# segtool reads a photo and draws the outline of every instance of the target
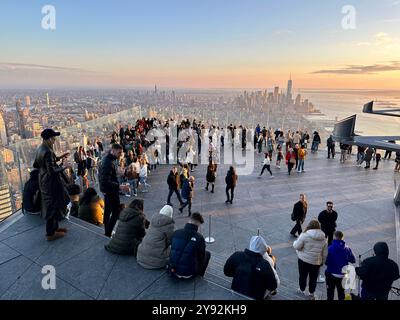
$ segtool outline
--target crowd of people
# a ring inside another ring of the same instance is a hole
[[[206,181],[205,190],[214,193],[221,150],[228,142],[246,151],[248,136],[247,128],[230,125],[225,129],[213,126],[207,128],[200,122],[185,120],[180,123],[172,120],[139,119],[134,126],[121,127],[110,135],[110,148],[104,148],[102,141],[98,138],[84,147],[76,147],[71,163],[69,152],[57,157],[54,150],[55,139],[61,134],[49,128],[42,132],[43,144],[38,148],[32,172],[24,190],[24,208],[29,213],[40,213],[46,220],[46,240],[53,241],[65,236],[68,230],[59,227],[59,221],[68,216],[73,216],[104,228],[105,235],[111,238],[105,249],[116,254],[135,256],[139,265],[147,269],[167,268],[171,276],[178,278],[191,278],[205,274],[211,255],[207,250],[204,238],[197,230],[205,221],[199,212],[191,212],[196,179],[193,174],[200,161],[202,147],[207,138],[208,167],[205,173]],[[342,282],[345,275],[342,267],[355,262],[354,255],[344,242],[344,234],[336,229],[338,216],[331,201],[327,202],[327,208],[319,214],[318,219],[310,221],[305,230],[301,230],[308,211],[307,197],[303,194],[294,206],[291,218],[296,223],[290,234],[297,238],[292,245],[298,254],[299,293],[305,295],[308,280],[308,297],[314,300],[317,282],[326,281],[328,299],[332,301],[336,288],[339,301],[345,298]],[[251,238],[248,249],[234,253],[226,262],[224,269],[225,276],[232,277],[232,289],[253,299],[264,299],[275,294],[280,282],[277,270],[277,258],[272,255],[272,249],[260,235]],[[303,174],[310,142],[312,153],[318,152],[321,138],[318,132],[314,132],[311,139],[307,131],[285,132],[280,129],[273,131],[257,125],[254,135],[254,148],[260,153],[265,152],[261,176],[267,171],[274,178],[271,168],[274,154],[276,155],[276,168],[280,170],[281,162],[285,158],[289,176],[293,169]],[[387,299],[392,283],[400,277],[397,265],[390,259],[387,244],[379,242],[374,248],[376,256],[364,262],[355,272],[363,281],[362,299]],[[138,191],[148,192],[151,187],[147,180],[152,171],[161,163],[169,164],[174,159],[177,163],[172,168],[167,178],[168,194],[165,206],[148,221],[144,212],[144,201],[138,197]],[[225,176],[227,204],[233,204],[234,192],[239,180],[235,168],[231,166]],[[189,220],[183,229],[175,230],[174,211],[171,199],[175,193],[180,205],[178,210],[181,214],[187,206]],[[365,161],[368,169],[374,156],[377,170],[381,156],[375,151],[371,153],[372,147],[362,151],[359,146],[357,161],[361,164]],[[335,143],[331,137],[327,140],[328,158],[335,157]],[[341,145],[341,161],[345,161],[350,147]],[[133,198],[127,206],[121,203],[121,196]],[[177,130],[176,150],[172,147],[173,139],[173,130]],[[396,171],[400,170],[400,154],[396,153]],[[324,277],[319,271],[324,264],[327,266]],[[384,156],[390,160],[391,153]]]

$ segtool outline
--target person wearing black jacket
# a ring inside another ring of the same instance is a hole
[[[392,286],[393,282],[400,278],[398,265],[393,260],[389,259],[389,249],[387,243],[383,242],[375,243],[374,250],[375,256],[365,259],[361,264],[361,266],[356,268],[356,273],[362,281],[361,298],[364,300],[388,300],[388,296]]]
[[[318,217],[318,221],[319,221],[321,225],[321,229],[325,234],[328,239],[328,246],[330,246],[333,240],[333,236],[336,230],[336,223],[338,216],[337,212],[333,210],[333,204],[330,200],[327,203],[327,209],[321,212]]]
[[[233,203],[234,194],[234,190],[236,186],[238,177],[234,168],[234,167],[231,166],[225,178],[226,185],[226,189],[227,201],[224,203]],[[230,194],[229,196],[229,192],[230,190]]]
[[[304,194],[300,194],[300,199],[294,206],[292,214],[292,220],[297,222],[296,223],[296,224],[293,228],[290,233],[292,236],[296,237],[297,232],[299,236],[302,232],[302,228],[301,226],[304,222],[306,217],[307,211],[307,203]]]
[[[331,135],[327,140],[328,155],[328,159],[330,159],[332,154],[332,159],[336,158],[335,157],[335,141],[333,140],[333,136]]]
[[[191,216],[189,221],[183,229],[176,230],[172,235],[171,246],[168,268],[169,272],[175,277],[188,279],[199,275],[203,277],[207,268],[211,256],[210,252],[206,251],[206,246],[204,238],[198,231],[199,226],[204,223],[204,219],[200,213],[196,212],[191,215]]]
[[[64,228],[59,228],[58,223],[66,213],[69,201],[69,197],[66,188],[66,182],[63,173],[66,168],[71,167],[71,164],[64,160],[70,155],[67,153],[59,157],[56,156],[53,148],[57,136],[60,136],[60,132],[56,132],[51,129],[46,129],[40,134],[44,141],[37,150],[33,166],[34,168],[39,169],[39,188],[41,195],[41,203],[42,215],[46,220],[46,236],[48,241],[56,240],[64,236],[67,230]],[[63,160],[63,165],[58,165],[59,160]]]
[[[176,194],[181,206],[183,206],[184,203],[183,202],[180,194],[178,190],[178,176],[179,178],[178,172],[176,167],[173,167],[169,174],[167,179],[167,183],[169,188],[169,192],[167,200],[167,205],[173,206],[172,205],[170,201],[171,201],[171,197],[174,192]]]
[[[128,186],[120,186],[117,176],[115,161],[121,157],[123,150],[122,146],[118,144],[113,144],[110,152],[102,159],[98,174],[100,190],[104,195],[105,206],[104,215],[105,236],[110,237],[119,216],[120,210],[120,204],[119,191],[128,192]]]
[[[263,257],[267,252],[268,247],[262,237],[258,236],[251,239],[249,248],[235,253],[226,261],[224,268],[224,274],[229,277],[233,277],[231,288],[235,291],[254,299],[259,300],[263,300],[266,295],[266,291],[276,291],[278,284],[277,279],[273,270],[273,266]]]

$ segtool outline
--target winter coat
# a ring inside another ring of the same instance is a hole
[[[99,181],[100,191],[104,193],[119,193],[119,182],[117,176],[117,171],[115,163],[116,157],[110,153],[109,153],[102,159],[98,175]]]
[[[168,185],[170,190],[178,190],[178,174],[175,175],[171,170],[169,176],[168,174],[167,183]]]
[[[247,249],[243,252],[235,252],[226,262],[224,268],[224,274],[229,277],[233,277],[231,288],[235,291],[257,300],[263,300],[267,290],[271,291],[276,290],[278,284],[274,273],[270,263],[266,260],[263,257],[260,253],[256,253]]]
[[[177,230],[173,233],[172,238],[171,249],[169,261],[170,270],[176,275],[186,277],[191,277],[197,275],[205,258],[206,247],[204,237],[198,232],[198,226],[190,223],[187,223],[183,229]]]
[[[41,211],[40,195],[39,184],[39,170],[34,170],[30,172],[30,176],[29,180],[25,183],[23,191],[23,206],[24,210],[25,210],[32,213],[36,213]]]
[[[207,168],[206,181],[209,183],[215,183],[216,177],[216,173],[215,166],[213,165],[210,167],[209,165]]]
[[[328,249],[328,254],[326,262],[327,268],[327,273],[338,275],[342,275],[342,268],[350,263],[355,263],[356,261],[354,256],[350,248],[346,247],[344,240],[333,240],[332,245]]]
[[[381,297],[387,295],[391,289],[393,282],[399,279],[399,268],[397,264],[389,258],[389,251],[386,243],[379,243],[374,246],[375,256],[366,259],[362,262],[361,266],[356,268],[357,275],[363,280],[362,285],[362,296],[366,295],[370,297]]]
[[[332,212],[328,213],[326,209],[319,214],[318,219],[321,225],[321,229],[325,234],[332,233],[336,230],[336,222],[338,215],[336,211],[332,210]]]
[[[302,202],[300,201],[298,201],[294,206],[293,210],[293,214],[295,221],[297,221],[304,222],[305,220],[306,215],[307,211],[307,207],[304,207]]]
[[[104,247],[109,251],[117,254],[126,255],[132,255],[136,256],[138,246],[142,240],[146,233],[145,228],[146,219],[144,214],[136,209],[130,208],[128,207],[123,210],[120,215],[118,222],[117,229],[109,244]]]
[[[232,174],[229,170],[226,176],[225,180],[227,187],[232,188],[236,187],[238,176],[236,174]]]
[[[193,198],[193,191],[194,187],[193,183],[188,180],[190,179],[185,179],[183,182],[182,186],[182,190],[181,192],[182,198],[186,199],[190,199]]]
[[[137,262],[143,267],[147,269],[156,269],[163,268],[167,265],[169,258],[171,241],[174,230],[174,220],[167,216],[160,214],[156,214],[151,218],[150,226],[144,238],[138,247],[137,256]]]
[[[79,206],[78,217],[83,220],[95,225],[101,225],[103,224],[104,202],[101,198],[97,196],[88,204],[84,204]]]
[[[309,230],[306,232],[301,234],[297,240],[293,243],[293,247],[296,249],[297,253],[299,259],[309,264],[316,265],[321,265],[325,262],[327,255],[327,242],[325,238],[325,234],[319,229]]]
[[[37,149],[33,167],[39,170],[39,187],[41,195],[41,202],[42,216],[47,219],[52,218],[60,219],[66,212],[69,201],[69,196],[66,187],[65,180],[63,176],[64,168],[56,163],[61,159],[56,157],[55,152],[44,143]]]

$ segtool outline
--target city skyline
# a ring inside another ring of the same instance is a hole
[[[341,10],[349,3],[337,0],[320,3],[308,0],[297,2],[286,0],[277,2],[256,0],[245,3],[235,0],[214,2],[207,0],[200,2],[175,0],[171,1],[129,2],[121,0],[93,5],[89,3],[53,1],[49,3],[56,8],[56,30],[45,30],[41,28],[42,8],[46,3],[39,1],[25,2],[19,0],[1,2],[0,13],[0,28],[8,31],[1,34],[2,51],[0,55],[0,88],[128,87],[154,87],[154,83],[160,88],[195,88],[226,89],[285,87],[290,73],[298,89],[400,89],[400,39],[397,32],[400,22],[400,1],[392,0],[360,2],[352,4],[356,10],[356,29],[345,30],[342,26],[342,20],[346,16]]]

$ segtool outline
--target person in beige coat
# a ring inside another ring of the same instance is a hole
[[[166,267],[169,259],[171,239],[174,231],[173,209],[170,205],[165,205],[158,214],[156,214],[152,217],[149,228],[138,248],[137,255],[137,260],[138,264],[147,269],[160,269]]]
[[[293,247],[296,249],[298,257],[299,277],[299,288],[298,292],[305,295],[305,291],[307,282],[307,278],[309,278],[309,299],[315,299],[314,293],[315,293],[320,266],[324,264],[327,256],[327,243],[324,232],[321,230],[320,223],[316,220],[311,220],[304,233],[299,236],[298,240],[293,243]]]

